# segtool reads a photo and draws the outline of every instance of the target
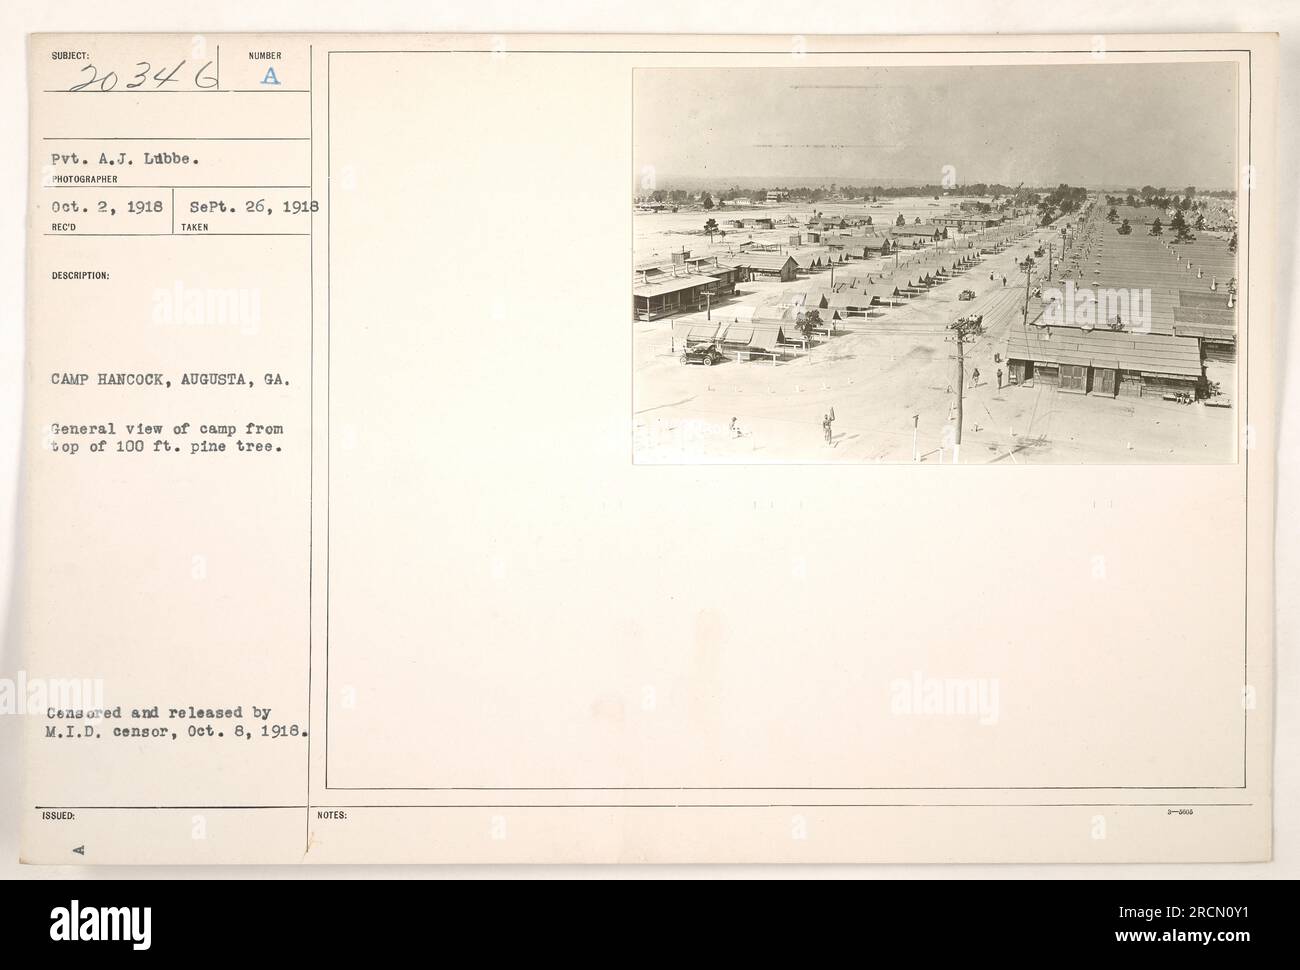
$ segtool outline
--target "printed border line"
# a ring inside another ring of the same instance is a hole
[[[311,821],[313,710],[312,698],[314,639],[314,492],[315,462],[314,455],[315,431],[315,306],[316,298],[314,252],[315,248],[314,233],[315,212],[309,210],[309,379],[308,396],[309,406],[308,517],[307,650],[308,670],[307,682],[306,781],[305,844],[310,847]],[[314,46],[309,43],[308,100],[309,132],[309,180],[308,199],[314,202]]]
[[[1108,807],[1147,808],[1207,808],[1254,807],[1255,802],[1145,802],[1127,803],[1105,802],[1041,803],[912,803],[791,803],[781,802],[759,803],[651,803],[605,804],[595,803],[512,804],[417,804],[211,805],[103,805],[33,806],[33,810],[50,811],[174,811],[219,810],[242,811],[322,809],[326,810],[349,809],[357,810],[380,809],[565,809],[569,808],[622,810],[627,809],[662,808],[684,809],[729,808],[785,809],[792,808],[1081,808]]]
[[[1080,786],[1074,787],[1054,786],[997,787],[963,788],[959,786],[941,786],[929,788],[868,788],[832,789],[817,787],[782,788],[729,788],[693,789],[680,786],[647,787],[634,789],[620,788],[502,788],[498,789],[383,786],[367,787],[338,787],[329,785],[330,635],[330,484],[330,453],[332,365],[332,203],[332,119],[331,100],[333,55],[350,54],[377,55],[390,54],[492,54],[491,50],[474,48],[443,50],[327,50],[326,73],[327,252],[326,267],[326,448],[325,497],[326,519],[325,552],[325,641],[324,790],[355,791],[536,791],[543,790],[566,791],[615,791],[638,790],[671,791],[694,790],[850,790],[861,791],[884,790],[939,791],[959,790],[1012,791],[1022,790],[1039,791],[1059,790],[1086,791],[1101,790],[1122,791],[1243,790],[1247,787],[1248,735],[1249,711],[1243,708],[1243,747],[1242,784],[1232,786]],[[1248,166],[1253,162],[1253,53],[1251,49],[1190,49],[1170,48],[1166,49],[1114,49],[1112,53],[1176,54],[1245,54],[1247,58],[1247,126],[1246,157]],[[782,56],[782,51],[624,50],[538,50],[525,49],[510,51],[517,54],[553,54],[723,56]],[[872,57],[877,55],[1014,54],[1090,54],[1090,50],[1079,49],[1049,50],[1000,49],[995,50],[889,51],[807,51],[803,56],[851,56]],[[1249,449],[1245,449],[1243,478],[1245,493],[1243,515],[1246,526],[1246,555],[1243,562],[1246,578],[1244,585],[1243,697],[1248,687],[1249,635],[1249,558],[1248,554],[1250,514],[1249,503]],[[1243,417],[1249,427],[1248,355],[1243,365]],[[1248,234],[1243,277],[1249,290],[1248,270],[1251,242]],[[614,808],[643,806],[600,805],[590,806],[535,806],[515,805],[507,807],[585,807]],[[1248,333],[1250,302],[1248,297],[1243,315],[1243,333]],[[1248,187],[1246,194],[1247,224],[1250,225],[1251,194]],[[922,803],[909,807],[930,807]],[[650,805],[642,807],[679,807]],[[420,807],[416,806],[382,806],[387,807]],[[1239,448],[1241,436],[1239,426],[1238,433]],[[991,807],[1015,807],[1005,805]]]

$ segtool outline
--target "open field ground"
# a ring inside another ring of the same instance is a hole
[[[666,257],[672,252],[686,248],[696,254],[729,253],[745,242],[770,243],[785,243],[792,230],[787,228],[765,229],[734,229],[725,226],[729,220],[747,218],[772,218],[779,227],[783,220],[794,218],[800,226],[805,226],[815,211],[827,216],[869,215],[873,221],[872,227],[860,231],[885,233],[901,213],[909,226],[918,218],[924,222],[950,209],[960,198],[947,198],[941,204],[928,197],[901,197],[884,200],[876,204],[860,203],[776,204],[745,208],[725,208],[706,211],[692,209],[675,212],[635,213],[633,217],[634,249],[638,258]],[[702,232],[703,225],[711,217],[724,229],[710,241]]]

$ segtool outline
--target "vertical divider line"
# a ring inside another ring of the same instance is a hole
[[[311,762],[313,726],[312,720],[314,621],[314,417],[315,383],[314,373],[315,355],[314,214],[310,206],[315,202],[314,189],[314,47],[309,43],[309,68],[308,83],[309,105],[309,175],[308,179],[309,253],[309,367],[308,390],[309,411],[308,512],[308,587],[307,591],[308,611],[307,615],[308,637],[306,779],[306,804],[304,855],[309,851],[311,826]]]

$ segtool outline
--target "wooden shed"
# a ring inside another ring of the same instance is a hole
[[[786,254],[759,252],[748,252],[732,257],[719,260],[721,265],[738,267],[746,277],[751,279],[760,276],[772,277],[787,282],[792,281],[797,277],[798,265],[794,258]]]
[[[1159,396],[1171,393],[1199,394],[1203,386],[1203,370],[1196,338],[1166,334],[1036,325],[1028,328],[1013,328],[1008,337],[1006,355],[1010,384],[1023,384],[1031,380],[1057,386],[1062,392],[1108,396]]]

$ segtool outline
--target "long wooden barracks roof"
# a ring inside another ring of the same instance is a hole
[[[670,276],[660,279],[651,278],[650,282],[634,285],[633,294],[638,297],[652,297],[713,284],[717,282],[713,277],[694,274],[685,274],[678,276]]]
[[[728,266],[737,266],[768,271],[781,271],[788,262],[794,262],[797,268],[797,262],[787,254],[755,252],[749,252],[733,256],[720,258],[720,264]]]
[[[1194,337],[1100,329],[1088,330],[1059,326],[1014,329],[1009,333],[1006,353],[1007,359],[1012,359],[1135,371],[1142,373],[1198,378],[1203,375],[1198,342]]]
[[[1192,336],[1219,342],[1236,343],[1236,316],[1235,309],[1179,306],[1173,309],[1173,332],[1180,336]]]

